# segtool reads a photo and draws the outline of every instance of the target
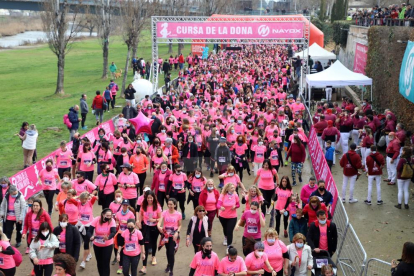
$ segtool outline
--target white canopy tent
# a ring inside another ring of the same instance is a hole
[[[307,49],[301,52],[295,53],[295,57],[299,55],[301,57],[305,55],[306,57],[309,55],[311,56],[312,60],[333,60],[331,59],[336,60],[336,58],[337,58],[335,54],[326,50],[320,46],[316,43],[313,43],[309,48],[309,52],[308,49]]]
[[[309,100],[311,97],[311,91],[312,87],[324,87],[328,86],[335,87],[343,87],[349,85],[371,85],[371,102],[372,100],[372,79],[362,74],[353,72],[347,68],[338,60],[326,70],[315,74],[306,74],[306,81],[308,86],[309,96]]]

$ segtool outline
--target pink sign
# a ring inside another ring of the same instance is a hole
[[[304,23],[300,22],[157,22],[157,38],[177,38],[200,39],[289,39],[304,38]]]
[[[54,151],[31,166],[19,172],[10,178],[10,182],[14,185],[16,185],[20,192],[24,195],[25,199],[29,198],[42,190],[42,186],[37,184],[38,180],[38,176],[40,171],[46,167],[45,163],[47,159],[53,159],[56,151]],[[103,128],[108,134],[108,132],[112,133],[114,130],[114,125],[112,120],[110,120],[105,122],[101,125],[91,130],[83,135],[82,137],[86,136],[93,143],[98,135],[98,129]],[[68,145],[69,149],[73,146],[71,141]]]
[[[333,177],[331,173],[323,152],[318,141],[316,132],[313,125],[309,133],[309,144],[308,142],[309,152],[315,174],[315,176],[318,180],[320,179],[325,180],[326,184],[326,188],[333,196],[333,202],[330,211],[333,216],[338,199],[338,194],[336,185]]]
[[[353,71],[357,73],[360,73],[365,74],[365,70],[367,59],[368,47],[359,43],[356,43],[356,45],[354,61]]]

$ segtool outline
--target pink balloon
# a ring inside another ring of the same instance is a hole
[[[137,117],[133,118],[134,119],[129,119],[130,123],[135,127],[136,133],[136,134],[141,133],[143,133],[152,134],[151,127],[154,121],[153,119],[150,119],[147,117],[140,111],[140,112]]]

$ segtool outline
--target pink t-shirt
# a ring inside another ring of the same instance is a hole
[[[215,276],[215,270],[218,270],[220,261],[216,253],[215,252],[211,252],[211,258],[208,258],[202,259],[202,252],[197,252],[194,257],[190,265],[190,268],[196,269],[195,270],[194,276]]]
[[[255,254],[255,252],[252,252],[246,256],[245,261],[246,266],[248,271],[256,271],[262,269],[264,269],[265,265],[265,263],[268,259],[268,257],[266,253],[264,253],[261,257],[257,258]]]
[[[252,214],[250,210],[246,210],[242,215],[241,219],[246,222],[245,223],[243,236],[246,237],[250,237],[254,239],[260,239],[261,237],[261,230],[260,219],[259,215],[260,213],[264,219],[264,215],[259,210],[254,214]]]
[[[158,176],[159,183],[158,187],[158,191],[164,192],[166,191],[165,182],[166,173],[162,173],[162,171]]]
[[[178,228],[178,222],[182,220],[182,215],[180,212],[176,211],[173,211],[175,212],[171,214],[169,211],[170,210],[167,210],[163,211],[162,215],[164,222],[164,230],[167,234],[172,235]]]
[[[14,255],[7,255],[0,252],[0,268],[3,269],[10,269],[16,266],[15,263],[13,256]],[[0,241],[0,246],[3,250],[7,249],[10,245],[10,243],[6,241]]]
[[[258,185],[259,188],[265,190],[273,190],[275,187],[273,174],[275,174],[277,173],[275,169],[270,170],[268,169],[260,168],[257,172],[257,176],[260,176],[260,179]]]
[[[56,179],[58,176],[58,172],[52,169],[49,173],[46,169],[42,169],[39,174],[42,184],[42,189],[45,190],[56,190]]]
[[[221,260],[219,264],[218,273],[228,275],[226,274],[233,273],[237,273],[246,271],[247,273],[247,269],[244,261],[242,257],[238,256],[234,262],[231,262],[230,263],[228,255]]]
[[[123,253],[128,256],[138,256],[141,252],[141,248],[139,243],[143,238],[143,236],[140,230],[136,229],[135,230],[131,235],[129,231],[125,231],[120,235],[124,238],[125,242],[124,246]]]
[[[88,172],[90,171],[94,171],[93,159],[96,158],[94,153],[90,151],[90,152],[79,154],[78,157],[79,158],[81,159],[80,166],[80,171]],[[87,165],[92,164],[89,166]]]
[[[280,240],[276,240],[276,242],[271,246],[266,242],[268,241],[264,241],[265,247],[265,251],[264,249],[265,254],[267,254],[269,262],[271,266],[276,272],[280,271],[283,267],[283,265],[284,259],[282,254],[287,252],[287,248],[285,244],[281,241]],[[267,267],[266,265],[264,268],[267,272],[270,272]]]
[[[263,144],[262,146],[258,145],[257,146],[253,146],[252,149],[255,153],[254,160],[255,163],[263,163],[264,159],[264,155],[266,151],[266,148]]]
[[[10,195],[9,198],[8,203],[8,207],[6,219],[12,221],[16,221],[16,216],[15,211],[14,204],[16,200],[16,198],[15,198]]]
[[[101,175],[103,174],[98,175],[95,181],[95,186],[99,187],[99,190],[103,190],[103,189],[105,185],[104,194],[110,194],[114,192],[114,187],[117,183],[117,179],[115,175],[111,173],[109,173],[109,175],[105,177],[103,176]],[[106,186],[105,184],[106,181]],[[107,179],[108,177],[108,181]]]
[[[127,228],[127,223],[128,219],[134,219],[135,221],[135,217],[134,213],[129,210],[127,210],[126,214],[122,214],[122,208],[121,206],[121,210],[117,212],[115,217],[119,224],[119,228],[121,231],[125,231]]]
[[[83,205],[81,203],[78,205],[79,211],[79,219],[83,225],[90,225],[94,217],[93,216],[93,205],[90,199]],[[95,198],[94,202],[96,200]]]
[[[159,219],[158,214],[162,212],[162,209],[160,205],[158,203],[156,211],[153,210],[153,206],[148,204],[146,212],[141,206],[140,212],[143,219],[144,224],[145,224],[149,226],[154,226],[158,223],[156,222],[152,222],[148,219]]]
[[[102,149],[101,148],[98,152],[98,162],[109,162],[110,158],[112,160],[113,158],[113,156],[110,150],[106,151],[105,151]],[[113,168],[112,162],[109,165],[110,168],[108,169],[112,170]]]
[[[136,173],[132,172],[131,171],[129,175],[126,175],[123,171],[118,177],[118,183],[120,183],[120,185],[128,184],[129,185],[133,185],[136,187],[130,188],[126,188],[120,187],[121,192],[122,190],[123,198],[126,199],[133,199],[137,198],[137,193],[136,184],[140,183],[139,182],[139,179]]]
[[[113,218],[115,218],[116,214],[120,209],[121,211],[122,206],[121,208],[121,203],[111,202],[109,208],[109,210],[110,208],[113,214]]]
[[[235,150],[235,151],[237,155],[244,155],[246,150],[249,148],[247,146],[246,143],[243,143],[240,147],[237,142],[232,146],[232,148],[230,149]]]
[[[78,205],[80,204],[79,201],[76,205],[71,203],[72,202],[71,200],[67,200],[65,203],[65,201],[61,203],[64,205],[64,213],[68,215],[68,219],[69,223],[74,224],[72,223],[76,224],[78,220],[79,214],[79,210]]]
[[[249,199],[249,195],[247,195],[245,196],[246,204],[246,210],[250,210],[250,206],[251,202],[257,202],[259,203],[264,201],[264,200],[263,196],[257,196],[257,195],[254,197],[250,197]]]
[[[232,195],[226,194],[225,195],[221,194],[220,193],[219,201],[221,201],[221,207],[224,207],[225,209],[224,211],[220,210],[219,216],[225,218],[237,218],[237,209],[239,205],[239,199],[238,195],[234,192]],[[237,207],[233,209],[232,209],[235,205]]]
[[[212,211],[217,209],[217,201],[214,192],[208,192],[207,194],[206,205],[205,207],[207,211]]]
[[[94,184],[88,180],[85,179],[83,183],[79,183],[78,180],[74,180],[72,181],[72,185],[73,189],[75,189],[77,193],[77,195],[79,195],[83,192],[87,191],[88,193],[92,193],[96,188],[95,184]]]
[[[327,229],[327,224],[323,225],[319,224],[320,235],[319,246],[320,249],[328,251],[328,246]]]
[[[191,188],[193,192],[200,193],[204,187],[204,186],[206,182],[207,181],[205,177],[200,178],[192,177],[192,178],[188,180],[191,184]]]
[[[181,172],[178,176],[176,173],[170,175],[170,176],[169,180],[172,181],[172,185],[173,189],[178,190],[180,191],[177,193],[185,193],[185,189],[184,191],[181,190],[185,188],[185,181],[187,181],[187,177],[186,174]]]
[[[279,165],[279,155],[277,149],[275,149],[270,152],[270,156],[269,158],[272,166],[276,166]]]
[[[66,253],[66,228],[62,228],[62,232],[60,233],[59,244],[59,249],[61,253]]]
[[[231,175],[230,177],[228,173],[225,173],[226,177],[223,179],[224,185],[229,184],[227,183],[231,183],[235,185],[236,186],[238,186],[238,183],[240,183],[240,177],[235,173],[233,173],[232,177]]]
[[[59,148],[56,152],[55,156],[56,158],[57,164],[57,168],[70,168],[72,165],[72,161],[71,157],[73,157],[73,154],[71,150],[67,149],[65,150],[67,151],[63,151]]]
[[[277,201],[275,207],[276,210],[283,210],[285,207],[288,200],[292,194],[292,191],[287,189],[285,190],[282,189],[278,187],[277,189],[276,187],[276,192],[275,192],[278,196]]]
[[[28,230],[31,231],[32,238],[36,237],[38,233],[40,226],[40,221],[38,220],[36,220],[37,214],[33,213],[32,214],[31,220],[32,224],[31,223],[32,227],[32,228]]]
[[[100,224],[100,216],[99,216],[95,218],[94,218],[91,224],[95,229],[95,233],[94,237],[93,244],[99,247],[105,247],[113,244],[113,238],[109,240],[109,239],[105,241],[104,238],[105,236],[109,236],[111,231],[110,228],[115,227],[116,227],[116,225],[115,220],[111,219],[112,220],[106,223]]]

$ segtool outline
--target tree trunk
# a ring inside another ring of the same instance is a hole
[[[57,84],[55,94],[63,95],[64,93],[64,74],[65,58],[63,54],[59,54],[61,55],[58,55],[58,67]]]
[[[131,54],[132,59],[135,58],[137,58],[136,54],[137,56],[137,52],[138,44],[135,48],[134,46],[132,50],[132,56]]]
[[[178,43],[178,55],[181,55],[182,51],[184,48],[184,44],[182,43]]]
[[[92,37],[94,26],[93,26],[91,27],[90,28],[90,37]]]
[[[168,54],[172,54],[173,52],[173,46],[172,42],[169,42],[168,45]]]
[[[129,64],[130,62],[131,50],[131,46],[128,46],[128,48],[126,60],[124,73],[123,80],[122,84],[121,97],[124,97],[124,93],[126,85],[128,73]]]
[[[108,38],[105,38],[103,41],[103,70],[102,79],[107,79],[108,77],[108,64],[109,46],[109,42]]]

